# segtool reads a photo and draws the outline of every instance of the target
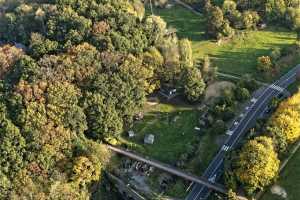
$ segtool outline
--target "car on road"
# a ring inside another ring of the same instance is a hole
[[[215,183],[216,177],[218,175],[215,174],[208,179],[208,180],[213,183]]]

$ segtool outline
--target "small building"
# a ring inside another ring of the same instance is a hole
[[[128,130],[128,136],[129,138],[133,138],[135,135],[134,131],[130,130],[129,132]]]
[[[194,127],[194,130],[199,131],[202,129],[199,127]]]
[[[147,144],[153,144],[155,139],[155,136],[153,134],[149,134],[145,136],[144,139],[144,143]]]

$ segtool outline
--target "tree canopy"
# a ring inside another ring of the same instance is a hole
[[[205,88],[200,71],[194,66],[190,41],[186,39],[181,40],[167,28],[167,24],[158,16],[146,16],[143,4],[137,0],[110,0],[106,1],[92,0],[28,0],[17,1],[5,0],[0,2],[0,42],[7,44],[0,47],[0,155],[0,199],[86,199],[90,197],[92,184],[101,180],[102,172],[109,162],[110,154],[101,142],[111,137],[117,137],[132,123],[134,115],[139,113],[145,102],[145,97],[165,84],[182,87],[186,84],[187,95],[198,101]],[[185,83],[180,81],[188,74]]]
[[[268,122],[267,127],[269,134],[273,139],[278,151],[280,152],[284,152],[289,144],[291,144],[297,141],[300,137],[300,94],[299,92],[294,95],[285,101],[282,102],[278,107],[276,111],[272,116]]]
[[[236,164],[236,168],[235,173],[239,181],[244,185],[246,190],[249,194],[253,194],[257,189],[262,190],[264,186],[269,185],[274,179],[277,175],[279,168],[279,164],[280,162],[277,157],[277,154],[274,148],[272,139],[267,137],[261,136],[247,142],[243,147],[238,157]]]

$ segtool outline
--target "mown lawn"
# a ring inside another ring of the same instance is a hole
[[[216,41],[208,40],[205,36],[205,18],[197,15],[193,13],[181,6],[177,5],[169,9],[154,9],[154,14],[160,16],[171,26],[177,29],[180,38],[187,38],[191,40],[195,59],[202,58],[206,55],[209,55],[213,61],[218,66],[219,71],[238,75],[242,75],[248,73],[256,75],[256,67],[257,57],[264,55],[268,55],[271,51],[271,49],[277,47],[281,48],[289,45],[295,42],[296,38],[296,34],[286,29],[277,27],[268,27],[267,29],[259,31],[252,31],[241,33],[232,41],[218,45]]]
[[[300,150],[298,150],[291,159],[281,175],[277,183],[280,186],[284,188],[287,192],[287,200],[299,200],[300,196]],[[283,200],[283,198],[276,196],[278,195],[274,195],[269,191],[260,199],[263,200]]]

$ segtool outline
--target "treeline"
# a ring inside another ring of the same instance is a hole
[[[204,0],[195,0],[197,1],[187,2],[193,4],[196,8],[201,10],[207,17],[207,32],[208,36],[218,39],[232,37],[237,30],[264,28],[268,24],[275,24],[295,30],[299,34],[300,22],[299,24],[300,17],[299,0],[227,0],[222,1]]]
[[[131,1],[121,0],[114,1],[84,0],[45,0],[41,1],[27,0],[17,1],[0,1],[0,41],[7,44],[0,48],[0,150],[0,199],[88,199],[91,194],[91,185],[101,179],[103,170],[109,161],[110,154],[104,146],[93,141],[100,142],[110,137],[117,137],[127,127],[131,126],[134,116],[142,107],[145,101],[145,96],[160,88],[164,84],[184,88],[184,92],[189,100],[194,101],[200,100],[210,76],[213,77],[212,69],[205,67],[201,71],[193,62],[191,46],[189,40],[179,40],[160,17],[152,16],[145,17],[143,4],[136,0]]]
[[[255,137],[244,144],[238,152],[233,152],[231,156],[231,160],[227,166],[226,179],[228,186],[234,190],[238,190],[238,186],[242,186],[248,195],[251,196],[257,192],[262,190],[273,182],[278,177],[280,162],[280,158],[284,158],[289,146],[290,146],[300,139],[300,91],[298,93],[281,103],[266,124],[259,134],[260,136]]]

